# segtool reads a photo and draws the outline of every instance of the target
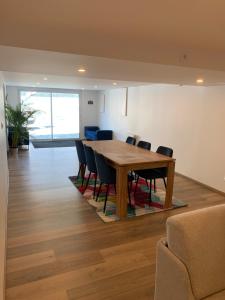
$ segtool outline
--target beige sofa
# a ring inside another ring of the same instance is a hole
[[[156,277],[155,294],[154,300],[225,300],[225,204],[215,206],[181,214],[168,218],[167,223],[167,239],[163,239],[158,242],[157,249]]]

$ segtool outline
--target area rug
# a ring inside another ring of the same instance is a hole
[[[36,148],[47,148],[64,147],[75,147],[75,140],[61,140],[59,141],[32,141],[32,143],[35,149]]]
[[[142,215],[164,211],[169,209],[164,209],[165,195],[165,190],[157,188],[156,194],[152,190],[152,199],[151,203],[148,199],[149,193],[149,189],[146,185],[145,180],[139,179],[139,181],[136,192],[134,197],[135,182],[133,184],[130,195],[131,195],[131,207],[128,203],[128,218],[136,217]],[[69,178],[74,185],[80,192],[88,203],[95,208],[98,216],[105,222],[111,222],[119,220],[116,215],[116,200],[114,187],[110,186],[106,209],[106,211],[104,214],[103,210],[105,195],[106,188],[102,186],[102,189],[97,202],[93,197],[94,183],[94,176],[91,176],[87,189],[84,191],[85,184],[81,186],[82,180],[74,176],[70,176]],[[173,197],[171,210],[172,209],[188,206],[184,202]],[[96,195],[98,191],[98,183],[97,181]],[[85,175],[85,180],[87,177]]]

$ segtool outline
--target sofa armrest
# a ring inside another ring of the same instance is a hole
[[[112,140],[112,130],[99,130],[96,132],[96,136],[97,140]]]
[[[198,299],[202,299],[225,289],[225,263],[220,263],[225,261],[225,204],[221,204],[172,216],[167,219],[167,237],[169,249],[184,263],[188,271],[192,285],[193,294]],[[213,220],[213,226],[209,226],[209,220]]]
[[[196,300],[193,295],[190,281],[189,276],[187,270],[185,266],[168,248],[165,240],[161,239],[157,245],[156,274],[155,289],[155,293],[154,300],[163,300],[167,299],[180,300]]]

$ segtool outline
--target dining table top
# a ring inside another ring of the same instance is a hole
[[[138,164],[146,164],[158,162],[165,162],[175,161],[173,158],[150,151],[127,143],[122,141],[116,140],[104,140],[100,141],[83,141],[83,143],[91,147],[95,151],[102,154],[109,160],[113,162],[119,166],[126,166]]]

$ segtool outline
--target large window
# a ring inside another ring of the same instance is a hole
[[[36,114],[34,123],[29,125],[30,131],[30,135],[31,139],[62,139],[79,138],[79,94],[71,93],[48,92],[32,91],[20,91],[20,97],[21,101],[26,105],[34,109],[38,110],[38,113]]]

